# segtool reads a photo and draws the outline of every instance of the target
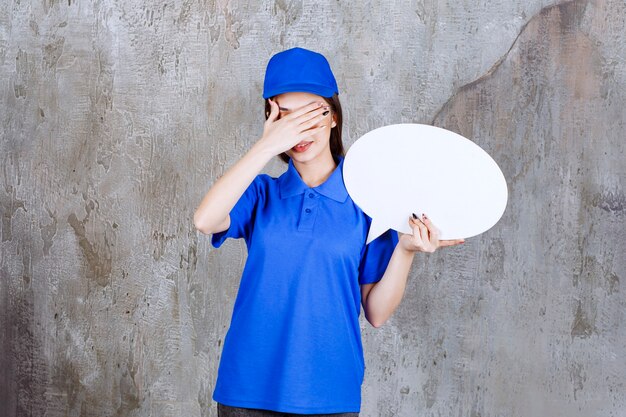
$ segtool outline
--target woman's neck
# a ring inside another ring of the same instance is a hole
[[[311,188],[319,186],[327,180],[335,169],[337,165],[330,152],[327,157],[322,158],[317,158],[314,160],[307,162],[301,163],[294,161],[294,166],[300,175],[301,179]]]

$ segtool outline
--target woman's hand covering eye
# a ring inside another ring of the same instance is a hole
[[[270,114],[264,125],[263,135],[259,142],[265,145],[274,155],[278,155],[290,149],[307,138],[312,136],[328,127],[328,124],[319,124],[328,116],[329,108],[328,104],[322,101],[311,103],[293,111],[279,118],[279,107],[277,103],[269,99],[271,110]]]

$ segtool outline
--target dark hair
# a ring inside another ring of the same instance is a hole
[[[334,158],[338,156],[345,156],[345,153],[342,141],[342,111],[340,102],[337,94],[335,94],[331,97],[323,97],[326,102],[330,105],[331,110],[336,116],[336,125],[331,131],[329,141],[331,154]],[[271,106],[266,98],[265,103],[265,118],[268,119],[271,111]],[[290,158],[286,153],[282,153],[278,156],[283,162],[288,163]]]

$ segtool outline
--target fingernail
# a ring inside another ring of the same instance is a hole
[[[427,219],[427,217],[423,212],[422,215],[423,219]]]
[[[414,213],[412,213],[412,215],[414,219],[418,219],[417,215]]]

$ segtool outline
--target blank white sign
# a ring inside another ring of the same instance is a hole
[[[373,219],[367,240],[367,244],[390,228],[403,233],[412,233],[408,221],[411,212],[420,216],[424,212],[440,230],[440,240],[467,238],[483,233],[495,225],[501,217],[506,207],[508,195],[506,180],[498,165],[482,148],[460,135],[442,128],[420,124],[397,124],[382,127],[369,132],[356,141],[347,152],[343,169],[344,181],[348,192],[355,203]]]

